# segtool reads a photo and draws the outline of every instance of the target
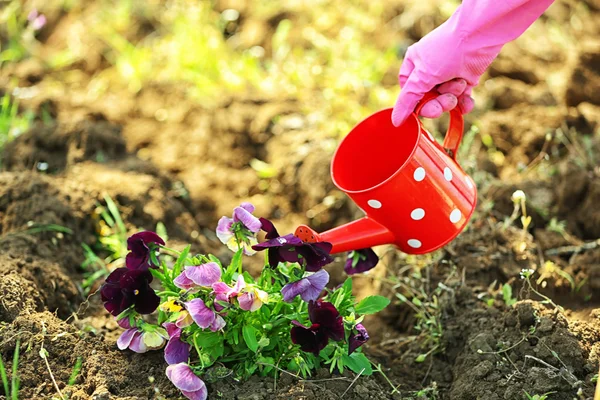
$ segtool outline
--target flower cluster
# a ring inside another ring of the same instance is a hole
[[[368,374],[372,372],[370,362],[359,349],[370,338],[362,323],[363,315],[380,311],[390,301],[379,296],[372,296],[357,303],[352,294],[352,282],[350,278],[335,289],[327,289],[330,277],[324,267],[334,261],[329,243],[306,243],[291,234],[280,235],[271,221],[253,216],[254,207],[247,202],[235,208],[232,218],[222,217],[217,226],[217,237],[234,252],[230,265],[224,266],[214,255],[190,254],[190,245],[181,251],[167,248],[163,239],[153,232],[139,232],[129,238],[125,267],[114,270],[107,278],[100,291],[105,308],[115,317],[123,331],[117,342],[118,349],[141,353],[164,348],[167,376],[183,395],[192,400],[207,399],[207,388],[201,377],[205,371],[217,362],[238,378],[246,378],[259,371],[264,374],[276,373],[274,367],[268,367],[269,360],[276,360],[279,365],[307,377],[323,362],[342,370],[347,367],[357,373]],[[345,269],[349,275],[367,271],[377,264],[378,258],[370,248],[349,253]],[[243,254],[249,256],[265,251],[265,267],[256,279],[242,269]],[[258,235],[265,231],[265,240],[259,244]],[[158,283],[163,287],[157,293],[152,286]],[[157,318],[147,316],[158,309]]]

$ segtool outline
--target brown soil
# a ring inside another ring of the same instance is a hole
[[[57,398],[52,376],[63,394],[71,399],[175,399],[180,395],[164,375],[165,364],[159,351],[141,355],[115,348],[119,329],[101,306],[97,293],[84,297],[81,243],[97,243],[97,208],[107,193],[118,205],[129,230],[152,229],[164,222],[172,245],[191,243],[197,251],[212,252],[224,259],[232,256],[215,240],[215,222],[243,200],[257,205],[257,214],[273,219],[283,232],[305,222],[321,231],[358,216],[357,208],[332,186],[328,166],[337,142],[323,137],[302,114],[297,100],[246,95],[221,99],[216,109],[205,109],[188,99],[184,88],[174,85],[145,86],[136,96],[117,92],[98,100],[85,101],[85,87],[92,75],[106,67],[100,43],[90,43],[90,56],[80,68],[80,84],[68,87],[61,72],[52,72],[34,59],[12,65],[0,71],[0,93],[15,78],[21,87],[40,87],[40,95],[21,105],[35,110],[48,109],[57,122],[46,126],[42,121],[5,147],[0,175],[0,354],[7,366],[20,339],[20,399]],[[538,47],[510,44],[490,69],[488,82],[479,89],[482,107],[468,119],[493,139],[494,149],[488,149],[478,140],[470,155],[476,170],[489,173],[481,184],[479,208],[468,230],[441,252],[415,259],[383,248],[381,265],[369,276],[355,278],[359,296],[380,292],[394,297],[392,286],[380,278],[412,279],[415,267],[427,275],[428,291],[443,285],[438,314],[444,328],[439,351],[421,363],[415,361],[428,337],[414,330],[415,311],[396,302],[378,317],[367,319],[373,339],[366,346],[367,353],[378,362],[397,391],[378,372],[371,377],[333,376],[322,370],[308,381],[284,373],[276,379],[255,377],[243,383],[228,378],[209,383],[210,399],[410,399],[429,387],[428,399],[523,399],[525,391],[532,395],[554,392],[549,399],[591,399],[600,356],[600,310],[596,293],[600,286],[600,248],[582,244],[600,238],[600,170],[598,166],[600,117],[598,40],[584,32],[600,32],[600,10],[590,1],[583,10],[579,2],[563,0],[551,8],[548,16],[561,23],[577,17],[579,24],[565,26],[566,32],[578,45],[565,55],[545,40]],[[267,45],[278,20],[294,17],[293,13],[254,18],[246,2],[240,2],[242,46]],[[549,273],[536,287],[565,310],[543,303],[539,295],[525,289],[518,275],[522,269],[539,269],[548,260],[572,277],[576,290],[564,275]],[[517,188],[525,191],[533,221],[528,232],[523,232],[519,221],[505,227],[501,223],[514,211],[510,196]],[[44,32],[47,49],[63,44],[72,19],[55,14]],[[421,16],[404,40],[416,40],[442,21],[437,14]],[[261,180],[248,165],[255,158],[267,161],[278,171],[276,179]],[[497,286],[508,282],[520,301],[507,307]],[[46,231],[31,233],[32,225],[56,224],[72,230],[71,234]],[[344,279],[341,259],[331,267],[334,284]],[[84,362],[74,385],[66,385],[78,358]],[[565,222],[564,231],[548,228],[552,220]],[[399,5],[384,17],[388,22],[405,8]],[[561,84],[549,84],[557,70],[564,78]],[[39,354],[42,347],[48,352],[48,368]],[[261,267],[258,258],[248,265],[254,271]],[[138,36],[152,25],[140,23]],[[490,162],[490,150],[503,155]],[[390,46],[389,40],[378,36],[374,40]],[[49,90],[58,82],[64,90]]]

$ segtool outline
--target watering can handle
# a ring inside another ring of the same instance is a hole
[[[455,108],[449,111],[450,117],[449,125],[444,139],[443,146],[452,158],[456,161],[457,152],[463,136],[464,126],[464,118],[457,104]],[[436,98],[440,95],[434,88],[433,90],[425,94],[421,100],[417,105],[414,112],[417,118],[422,108],[427,102]]]

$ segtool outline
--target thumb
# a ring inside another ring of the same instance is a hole
[[[392,124],[397,127],[401,125],[415,109],[419,101],[423,98],[424,94],[430,91],[435,85],[429,83],[427,79],[424,79],[418,71],[414,70],[410,75],[403,86],[394,106],[391,119],[392,119]]]

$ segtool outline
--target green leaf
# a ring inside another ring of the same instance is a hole
[[[347,278],[344,283],[342,287],[343,291],[347,293],[351,293],[352,291],[352,280],[351,278]]]
[[[204,349],[213,346],[217,345],[218,343],[223,341],[219,333],[213,332],[202,331],[198,331],[194,334],[194,338],[197,344]]]
[[[419,298],[415,297],[413,297],[412,299],[413,305],[414,303],[417,307],[421,307],[423,304]]]
[[[371,364],[367,357],[362,353],[356,353],[356,352],[349,355],[351,356],[345,355],[342,358],[344,365],[357,374],[362,372],[361,376],[362,375],[368,376],[372,374],[373,372]]]
[[[369,296],[361,301],[356,305],[355,310],[358,314],[373,314],[379,312],[389,305],[390,301],[388,298],[381,296],[376,295],[374,296]]]
[[[191,245],[188,245],[181,253],[176,262],[173,268],[172,273],[172,277],[173,279],[180,275],[182,271],[191,247]]]
[[[420,363],[424,362],[426,360],[427,356],[426,354],[420,354],[415,360],[415,362]]]
[[[222,280],[226,283],[230,284],[232,279],[235,272],[241,269],[243,250],[244,249],[239,249],[234,255],[231,262],[226,271]]]
[[[256,337],[257,329],[252,326],[244,326],[243,329],[243,337],[245,342],[249,349],[256,353],[258,350],[259,346]]]

